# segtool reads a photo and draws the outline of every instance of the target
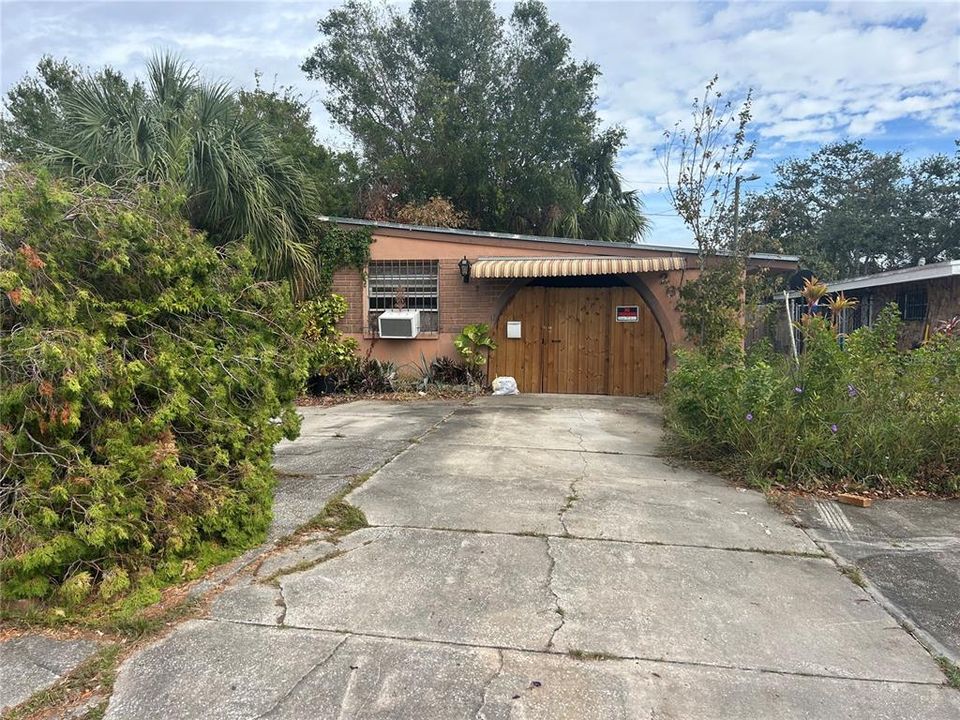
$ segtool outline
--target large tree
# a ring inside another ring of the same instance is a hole
[[[292,86],[274,86],[268,90],[264,85],[262,75],[257,72],[253,89],[240,89],[237,94],[244,118],[262,125],[270,139],[282,155],[296,159],[302,167],[311,191],[315,195],[319,212],[325,215],[350,216],[356,213],[357,196],[360,173],[357,156],[350,152],[335,152],[318,141],[307,99]]]
[[[877,153],[865,147],[862,141],[846,141],[825,145],[807,157],[785,161],[775,168],[776,183],[766,192],[747,199],[744,215],[753,239],[771,249],[798,254],[804,263],[826,278],[851,276],[916,264],[922,257],[929,263],[960,257],[960,150],[953,156],[935,155],[908,163],[899,152]]]
[[[538,233],[559,232],[617,241],[635,241],[646,227],[637,194],[623,190],[613,167],[624,136],[617,128],[603,133],[595,111],[597,65],[572,59],[569,40],[551,20],[542,2],[518,2],[506,24],[494,11],[490,0],[415,0],[406,13],[360,0],[350,0],[318,22],[322,40],[303,66],[309,77],[324,80],[329,91],[325,104],[332,117],[353,135],[368,167],[372,184],[370,198],[392,197],[396,207],[444,196],[485,229]],[[368,201],[381,214],[383,202]]]
[[[243,239],[248,240],[268,276],[291,278],[302,292],[317,278],[316,257],[305,240],[314,233],[316,203],[299,163],[283,153],[271,137],[267,124],[244,110],[233,91],[226,85],[204,81],[192,66],[169,54],[156,56],[147,64],[145,81],[131,83],[109,68],[92,75],[68,64],[47,59],[40,63],[38,77],[24,79],[8,93],[3,131],[10,140],[3,153],[18,160],[37,160],[63,173],[112,185],[128,182],[168,182],[184,189],[185,212],[193,227],[205,231],[213,242],[221,245]]]

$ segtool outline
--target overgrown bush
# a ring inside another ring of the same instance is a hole
[[[759,483],[777,482],[807,489],[822,487],[868,489],[889,492],[924,490],[944,494],[960,494],[960,338],[941,332],[916,351],[898,352],[896,340],[900,321],[895,305],[884,310],[873,327],[857,330],[841,343],[828,320],[810,315],[802,325],[805,349],[796,367],[791,359],[779,357],[762,348],[745,355],[734,339],[715,352],[681,351],[664,393],[667,419],[676,451],[721,465]]]
[[[292,404],[306,377],[307,357],[301,338],[303,315],[293,306],[288,284],[259,281],[253,256],[243,243],[215,249],[182,220],[183,198],[164,188],[146,188],[120,196],[101,186],[73,187],[7,167],[0,186],[2,325],[0,336],[0,580],[3,598],[55,597],[63,603],[79,602],[95,592],[104,597],[186,576],[211,560],[260,540],[269,524],[273,486],[272,448],[282,437],[294,438],[300,425]]]
[[[353,338],[346,337],[335,326],[346,314],[348,307],[346,300],[338,294],[330,294],[325,297],[313,300],[302,304],[301,309],[305,318],[304,340],[307,342],[309,354],[309,369],[311,376],[324,376],[336,373],[357,363],[358,342]]]

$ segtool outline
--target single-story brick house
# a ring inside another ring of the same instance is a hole
[[[655,393],[662,387],[673,350],[685,342],[676,303],[676,288],[699,273],[695,249],[641,244],[624,244],[409,225],[342,218],[323,218],[348,227],[367,226],[372,232],[371,260],[365,276],[349,269],[336,273],[332,289],[346,298],[350,309],[338,328],[360,342],[362,350],[401,366],[441,356],[457,357],[453,340],[468,323],[488,323],[498,347],[490,356],[489,374],[515,376],[521,392],[544,392],[634,395]],[[760,253],[750,258],[749,269],[765,268],[787,274],[797,271],[797,257]],[[385,339],[380,327],[381,315],[400,306],[406,313],[388,313],[386,318],[399,318]],[[418,315],[419,331],[412,327],[412,315]]]
[[[903,350],[924,342],[940,323],[960,315],[960,259],[938,263],[921,265],[835,281],[826,283],[830,294],[841,292],[858,301],[856,307],[844,312],[840,320],[840,331],[849,333],[863,326],[871,326],[879,312],[890,303],[898,306],[904,324],[898,343]],[[794,318],[798,319],[805,310],[805,303],[796,291],[790,297]]]

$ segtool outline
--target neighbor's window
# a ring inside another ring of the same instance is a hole
[[[371,331],[375,332],[377,327],[377,319],[382,311],[390,309],[399,309],[420,310],[421,332],[438,332],[439,325],[438,260],[392,260],[390,261],[371,261],[368,268],[367,280],[368,300],[368,320]]]
[[[926,319],[927,311],[927,288],[922,286],[917,288],[901,291],[898,296],[898,303],[900,308],[902,319],[906,321],[922,321]]]

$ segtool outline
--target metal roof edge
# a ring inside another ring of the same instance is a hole
[[[835,292],[888,285],[916,282],[954,276],[960,276],[960,259],[925,265],[899,268],[869,275],[856,276],[835,281],[824,281],[830,291]],[[790,297],[799,297],[799,291],[791,291]]]
[[[482,238],[576,245],[587,247],[602,247],[607,248],[620,246],[638,249],[689,254],[697,254],[696,248],[664,245],[654,245],[643,243],[620,243],[616,242],[519,234],[417,225],[343,217],[321,215],[318,219],[325,222],[416,232],[459,235],[465,237]],[[752,253],[749,258],[761,260],[774,260],[788,262],[799,262],[799,256],[770,253]]]

